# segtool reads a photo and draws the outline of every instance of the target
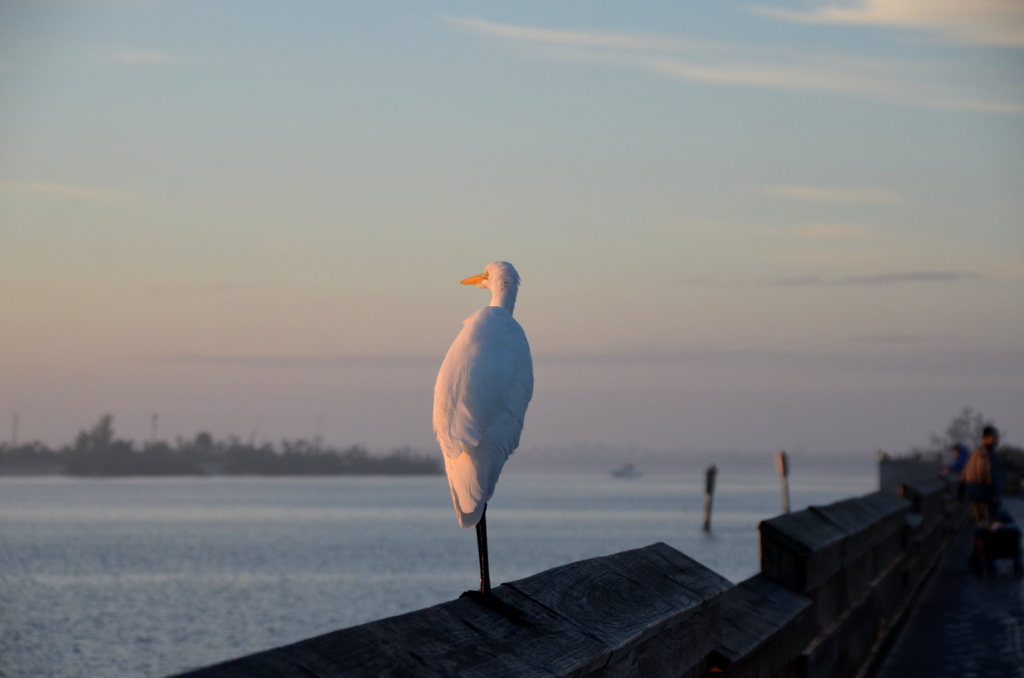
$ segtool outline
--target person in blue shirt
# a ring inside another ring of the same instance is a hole
[[[960,475],[970,456],[970,452],[966,445],[962,443],[955,443],[950,449],[956,456],[952,464],[944,469],[944,473]],[[957,503],[961,503],[965,500],[967,489],[966,484],[961,477],[957,483],[956,494]]]
[[[946,473],[960,473],[965,466],[970,456],[970,450],[962,443],[956,443],[951,447],[951,451],[956,455],[955,461],[946,468]]]

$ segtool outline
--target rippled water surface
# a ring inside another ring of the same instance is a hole
[[[45,676],[159,676],[449,600],[478,584],[474,532],[458,529],[444,477],[415,477],[89,479],[0,477],[0,675],[10,678]],[[736,582],[758,571],[757,521],[779,513],[779,487],[772,473],[720,473],[711,536],[700,531],[703,474],[614,479],[607,475],[517,473],[509,466],[487,513],[493,583],[513,580],[564,563],[664,541]],[[826,469],[792,478],[793,509],[873,491],[877,482],[869,467],[852,473]]]

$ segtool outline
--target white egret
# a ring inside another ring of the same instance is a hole
[[[519,444],[525,413],[533,391],[532,357],[524,331],[513,315],[520,279],[514,267],[506,262],[493,262],[480,274],[460,282],[492,290],[491,303],[465,320],[461,331],[450,348],[439,371],[434,394],[433,427],[443,453],[455,510],[461,527],[476,527],[481,571],[480,595],[493,606],[495,602],[491,595],[487,549],[485,511],[505,462]]]

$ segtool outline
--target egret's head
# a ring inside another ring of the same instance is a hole
[[[462,284],[469,285],[474,284],[481,288],[491,289],[492,295],[491,306],[500,306],[512,313],[515,305],[520,278],[514,267],[507,262],[499,261],[488,264],[483,273],[461,281]]]
[[[484,273],[462,280],[461,284],[467,285],[474,284],[481,288],[490,289],[494,291],[501,291],[511,288],[517,288],[520,283],[520,278],[515,268],[508,262],[498,261],[487,264]]]

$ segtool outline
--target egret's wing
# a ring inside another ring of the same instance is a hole
[[[457,458],[466,448],[475,449],[487,440],[489,447],[503,452],[505,458],[517,447],[527,406],[533,391],[532,361],[527,341],[521,327],[508,312],[499,307],[485,307],[466,320],[463,328],[447,354],[435,384],[434,415],[434,429],[446,457]]]
[[[486,438],[494,449],[503,453],[506,458],[518,448],[525,418],[525,414],[533,393],[533,378],[532,359],[528,343],[520,326],[516,323],[516,332],[510,333],[507,357],[508,362],[513,366],[510,385],[505,393],[506,397],[502,407],[494,414]]]
[[[454,459],[462,454],[463,445],[476,447],[482,439],[482,429],[475,420],[466,403],[465,395],[477,351],[470,340],[469,324],[473,317],[464,322],[464,327],[451,346],[440,369],[435,386],[433,420],[435,434],[446,457]]]

